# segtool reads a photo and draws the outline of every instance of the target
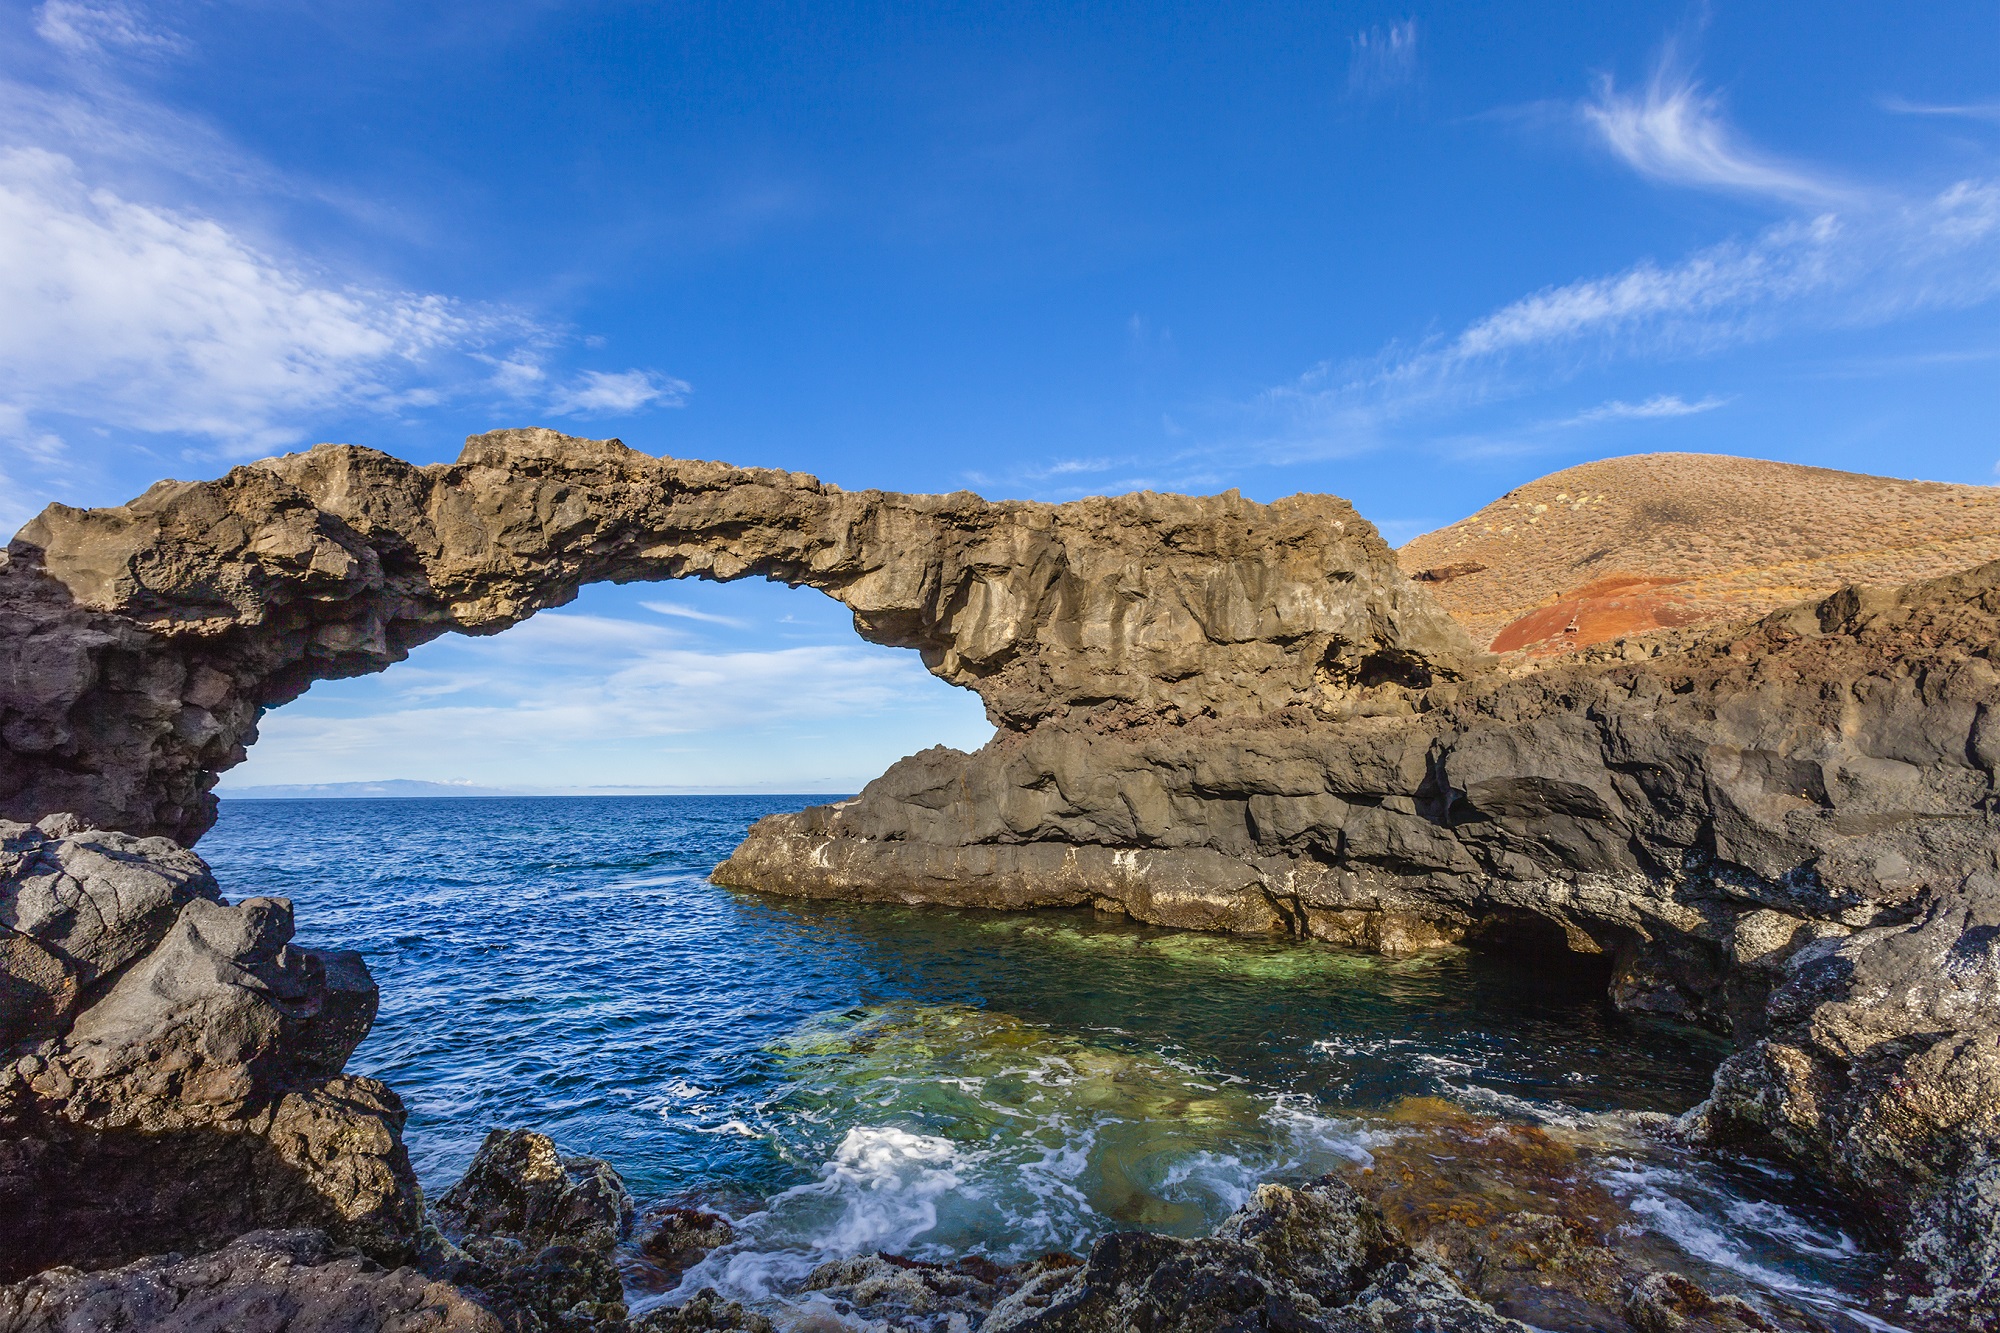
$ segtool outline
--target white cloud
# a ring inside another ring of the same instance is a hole
[[[0,447],[24,461],[14,474],[53,477],[54,443],[67,423],[201,440],[225,456],[247,456],[294,444],[329,417],[406,411],[455,400],[521,406],[552,415],[613,415],[682,402],[688,384],[650,370],[577,371],[555,364],[572,335],[530,315],[328,271],[278,237],[254,235],[230,217],[280,199],[288,207],[331,208],[366,227],[379,211],[273,170],[205,124],[138,93],[120,79],[116,57],[184,52],[188,43],[127,0],[48,0],[35,11],[34,26],[47,47],[22,46],[0,87]],[[89,435],[70,433],[89,455]]]
[[[1721,101],[1675,67],[1669,52],[1639,95],[1623,95],[1608,76],[1601,81],[1596,99],[1582,105],[1581,114],[1615,155],[1641,174],[1669,183],[1771,196],[1792,202],[1822,205],[1850,197],[1850,191],[1836,183],[1759,153],[1743,144],[1723,118]]]
[[[744,628],[746,623],[737,618],[710,613],[676,603],[657,600],[645,600],[640,603],[643,607],[660,615],[691,620],[734,628]]]
[[[1913,103],[1900,98],[1886,98],[1881,104],[1884,109],[1895,114],[1948,117],[1989,121],[2000,123],[2000,102],[1953,104],[1925,104]]]
[[[549,399],[550,409],[558,414],[579,416],[624,415],[649,407],[681,407],[691,387],[686,381],[646,370],[634,369],[617,373],[586,371],[574,381],[555,392]]]
[[[107,3],[83,3],[78,0],[48,0],[36,10],[35,31],[45,40],[71,55],[89,55],[113,49],[156,54],[178,53],[185,50],[188,44],[177,34],[150,25],[137,8],[114,0]]]
[[[1676,395],[1662,394],[1635,403],[1611,400],[1556,423],[1563,426],[1582,426],[1612,421],[1675,418],[1705,413],[1724,406],[1727,400],[1715,397],[1707,397],[1691,403]]]
[[[1889,200],[1775,225],[1752,237],[1715,244],[1669,266],[1646,260],[1615,274],[1568,283],[1525,296],[1447,335],[1412,348],[1392,346],[1374,358],[1342,367],[1327,363],[1268,393],[1254,407],[1271,432],[1266,446],[1274,461],[1349,455],[1378,447],[1397,425],[1517,397],[1574,376],[1591,363],[1697,355],[1800,331],[1871,326],[1924,311],[1970,308],[2000,296],[2000,180],[1967,180],[1920,200]]]
[[[1348,94],[1355,97],[1376,96],[1407,84],[1415,78],[1418,53],[1418,31],[1414,18],[1394,24],[1374,27],[1356,34],[1351,40],[1351,55],[1348,80]]]
[[[481,335],[482,318],[437,295],[328,285],[302,266],[253,246],[210,218],[137,203],[83,182],[72,160],[42,149],[0,149],[0,310],[0,402],[18,413],[63,412],[118,427],[203,436],[254,451],[297,439],[297,416],[338,406],[390,402],[410,369],[431,353]]]

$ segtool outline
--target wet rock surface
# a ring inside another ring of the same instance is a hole
[[[1264,1330],[1339,1331],[1462,1330],[1466,1333],[1528,1333],[1527,1328],[1469,1297],[1439,1268],[1412,1255],[1372,1206],[1336,1177],[1300,1186],[1265,1184],[1208,1239],[1190,1240],[1143,1233],[1119,1233],[1100,1240],[1081,1269],[1044,1273],[995,1307],[984,1333],[1102,1333],[1135,1328],[1150,1333],[1260,1333]]]
[[[509,1330],[587,1330],[622,1321],[626,1313],[622,1281],[613,1251],[630,1231],[635,1209],[620,1177],[602,1160],[563,1154],[548,1137],[521,1129],[491,1131],[463,1178],[435,1202],[438,1225],[447,1243],[430,1265],[459,1286],[477,1291],[481,1302],[498,1313]]]

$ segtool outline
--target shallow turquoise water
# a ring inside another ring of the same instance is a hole
[[[451,1183],[490,1126],[528,1126],[613,1163],[642,1198],[694,1198],[740,1219],[746,1238],[698,1275],[748,1296],[771,1296],[826,1256],[870,1250],[942,1255],[976,1249],[1003,1259],[1080,1247],[1118,1226],[1202,1232],[1239,1204],[1254,1181],[1365,1160],[1387,1132],[1381,1115],[1411,1097],[1441,1097],[1489,1115],[1604,1128],[1603,1176],[1655,1236],[1755,1288],[1801,1288],[1836,1304],[1872,1267],[1837,1224],[1778,1176],[1680,1158],[1631,1134],[1621,1112],[1683,1110],[1700,1100],[1721,1049],[1701,1036],[1629,1023],[1609,1009],[1598,981],[1461,953],[1397,963],[1325,947],[1161,931],[1079,912],[1025,914],[804,903],[714,887],[706,877],[758,816],[825,798],[655,798],[229,802],[201,848],[232,899],[262,893],[294,900],[302,943],[360,949],[383,989],[381,1017],[350,1067],[389,1081],[410,1105],[409,1146],[428,1190]]]

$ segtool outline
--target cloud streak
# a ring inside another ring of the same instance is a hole
[[[1611,400],[1555,423],[1564,427],[1578,427],[1617,421],[1669,419],[1690,416],[1712,411],[1725,405],[1728,400],[1712,396],[1690,403],[1678,396],[1661,394],[1634,404],[1619,400]]]
[[[1620,158],[1647,177],[1696,188],[1730,189],[1811,207],[1747,237],[1724,240],[1669,264],[1647,258],[1615,273],[1552,286],[1519,298],[1448,334],[1344,364],[1325,363],[1252,403],[1250,413],[1265,432],[1265,454],[1273,463],[1346,456],[1380,447],[1399,430],[1546,389],[1596,367],[1622,362],[1684,358],[1800,332],[1869,327],[1923,312],[1971,308],[2000,296],[2000,178],[1970,178],[1918,197],[1856,190],[1754,151],[1723,120],[1719,101],[1664,61],[1642,93],[1626,97],[1607,82],[1579,111]],[[1583,413],[1576,424],[1708,408],[1676,399],[1619,405],[1620,418]]]
[[[1418,59],[1418,29],[1414,18],[1361,31],[1352,37],[1347,92],[1350,98],[1365,99],[1380,96],[1407,85],[1415,79]]]
[[[1642,175],[1664,183],[1767,196],[1793,203],[1824,205],[1851,199],[1851,191],[1831,180],[1746,147],[1723,117],[1721,100],[1676,67],[1669,51],[1645,86],[1636,94],[1622,93],[1608,76],[1600,81],[1596,97],[1580,106],[1580,114],[1616,157]]]

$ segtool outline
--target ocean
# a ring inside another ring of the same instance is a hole
[[[731,1216],[739,1237],[685,1279],[751,1301],[781,1305],[817,1262],[877,1250],[929,1259],[978,1253],[1002,1262],[1085,1248],[1100,1234],[1127,1227],[1200,1235],[1241,1204],[1257,1181],[1357,1169],[1438,1126],[1531,1125],[1577,1146],[1579,1169],[1618,1202],[1632,1244],[1656,1249],[1725,1287],[1809,1304],[1835,1328],[1880,1328],[1854,1298],[1878,1266],[1834,1208],[1776,1166],[1713,1159],[1672,1145],[1655,1119],[1697,1104],[1724,1049],[1713,1037],[1620,1017],[1604,998],[1602,976],[1457,951],[1398,962],[1316,944],[1174,932],[1080,910],[1030,914],[807,902],[714,887],[706,877],[758,817],[827,797],[741,796],[224,801],[216,828],[198,845],[232,901],[261,894],[294,901],[300,944],[360,950],[383,991],[378,1022],[348,1067],[394,1086],[411,1109],[406,1139],[426,1191],[448,1187],[491,1127],[530,1128],[614,1165],[643,1204],[696,1204]]]

